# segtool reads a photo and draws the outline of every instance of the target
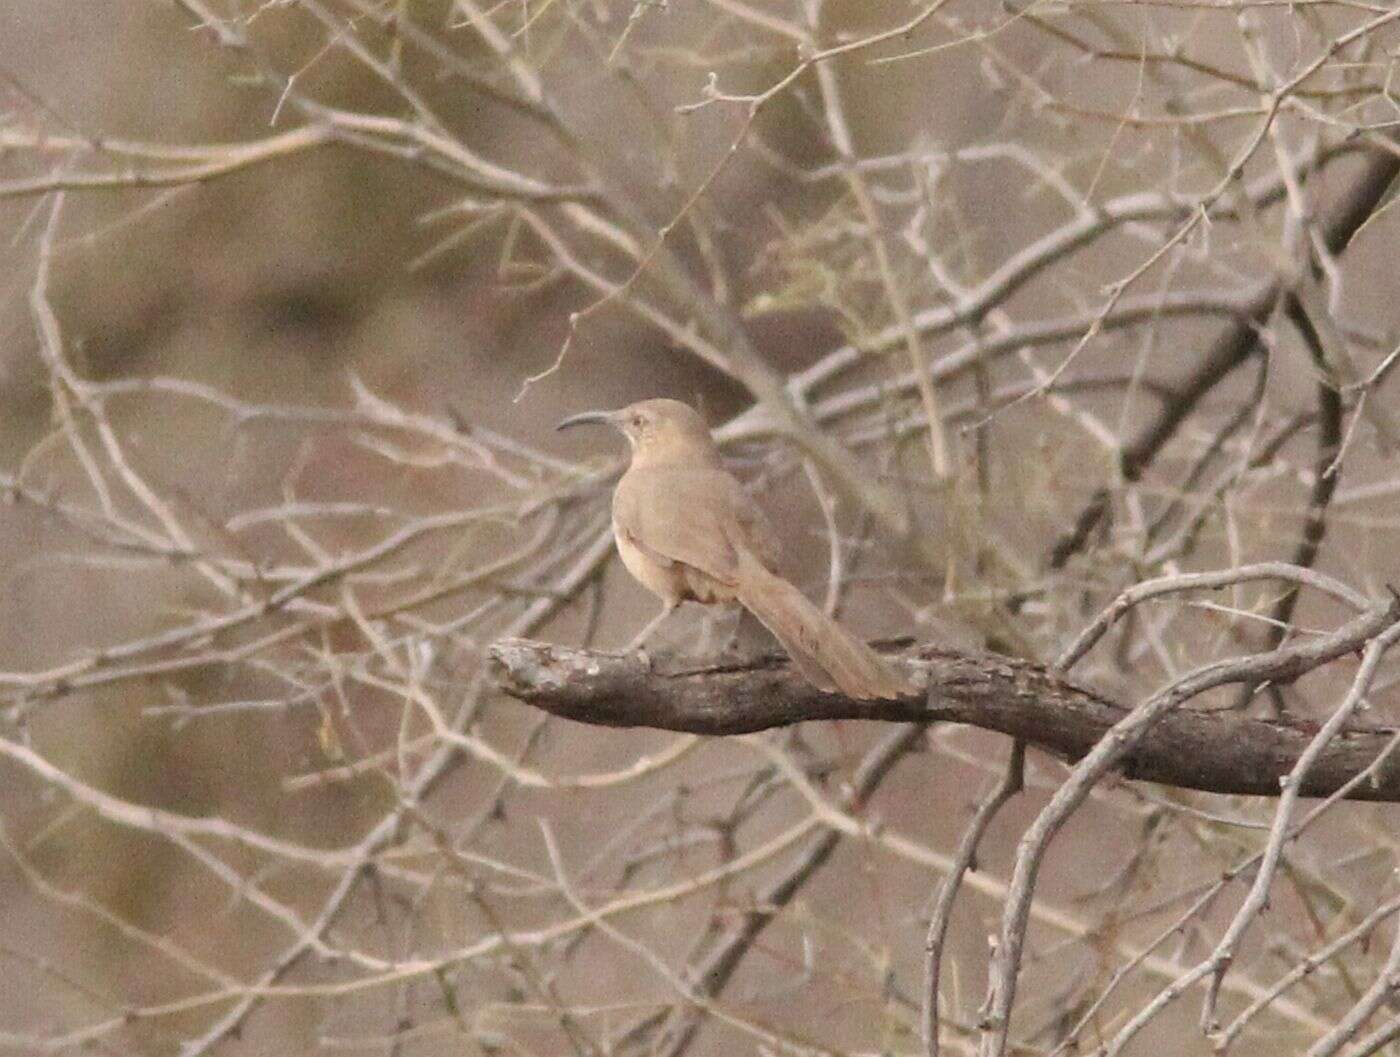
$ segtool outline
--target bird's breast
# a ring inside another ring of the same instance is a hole
[[[625,567],[640,584],[667,602],[677,602],[689,596],[689,588],[682,571],[675,563],[659,560],[642,550],[630,536],[624,527],[615,521],[614,530],[618,552]]]

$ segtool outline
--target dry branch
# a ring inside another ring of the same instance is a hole
[[[927,694],[894,701],[859,701],[814,689],[778,657],[737,665],[711,665],[653,671],[644,657],[586,650],[511,638],[496,643],[490,652],[495,681],[506,694],[553,714],[587,724],[621,727],[641,726],[712,735],[733,735],[821,719],[858,719],[894,722],[957,722],[1005,733],[1069,761],[1083,757],[1130,709],[1086,687],[1057,676],[1043,666],[1005,657],[923,645],[902,660],[927,688]],[[1178,710],[1160,719],[1122,763],[1125,777],[1221,794],[1279,796],[1281,784],[1318,729],[1307,721],[1267,720],[1230,712]],[[1356,725],[1342,732],[1320,755],[1301,791],[1310,798],[1329,795],[1374,762],[1397,732],[1396,728]],[[1394,761],[1347,794],[1349,799],[1400,802],[1400,761]]]

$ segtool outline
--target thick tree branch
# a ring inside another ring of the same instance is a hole
[[[491,661],[496,682],[505,693],[558,716],[593,725],[641,726],[714,735],[732,735],[820,719],[862,719],[898,722],[957,722],[1006,733],[1062,758],[1077,761],[1129,712],[1122,704],[1051,673],[1043,666],[1004,657],[922,645],[904,664],[927,680],[928,694],[895,701],[858,701],[814,689],[777,657],[739,666],[706,666],[668,672],[650,670],[644,657],[584,650],[510,638],[492,646]],[[1125,777],[1222,794],[1273,796],[1319,728],[1308,721],[1266,720],[1232,713],[1180,709],[1163,717],[1121,764]],[[1373,763],[1396,733],[1394,728],[1356,726],[1342,732],[1319,756],[1301,790],[1305,797],[1327,796]],[[1373,781],[1361,783],[1347,795],[1350,799],[1400,802],[1400,764],[1383,765]]]

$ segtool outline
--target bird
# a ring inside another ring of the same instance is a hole
[[[613,411],[585,411],[560,421],[560,430],[591,422],[616,427],[631,444],[630,464],[615,488],[612,503],[612,525],[619,557],[632,576],[662,601],[662,611],[639,636],[643,640],[684,600],[716,605],[736,602],[755,616],[781,643],[802,675],[816,688],[861,700],[893,699],[910,694],[910,686],[883,656],[850,634],[775,571],[780,549],[777,535],[765,515],[725,466],[703,417],[689,405],[673,399],[647,399]]]

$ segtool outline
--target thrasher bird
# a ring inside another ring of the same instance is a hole
[[[662,614],[647,628],[651,630],[685,599],[707,604],[738,602],[775,635],[802,674],[816,687],[861,699],[892,699],[912,692],[910,687],[881,655],[848,633],[774,570],[779,552],[778,539],[766,517],[721,462],[720,454],[702,417],[686,404],[670,399],[650,399],[613,411],[589,411],[564,419],[559,430],[583,423],[604,423],[619,429],[631,444],[631,464],[616,486],[612,507],[613,528],[620,557],[631,574],[663,602]]]

